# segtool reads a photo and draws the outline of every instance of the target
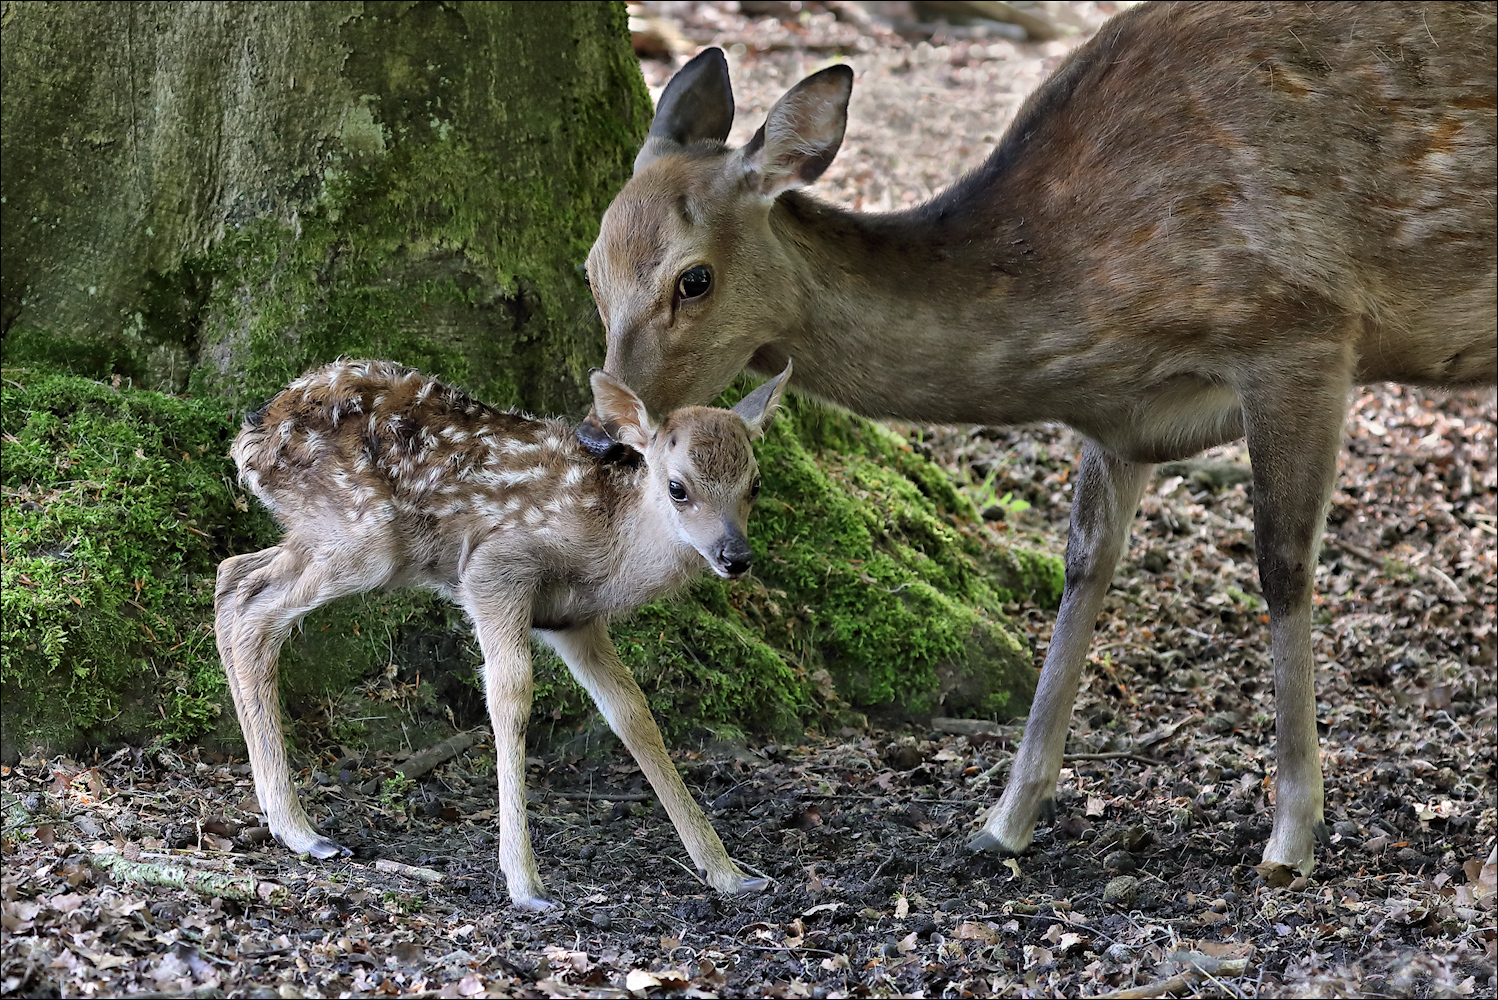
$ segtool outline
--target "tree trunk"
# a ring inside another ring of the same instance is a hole
[[[602,333],[580,269],[606,203],[626,177],[651,113],[619,3],[7,3],[3,30],[3,315],[5,367],[5,750],[201,733],[226,701],[210,629],[213,569],[218,559],[274,540],[274,525],[235,488],[225,450],[238,425],[232,413],[257,406],[302,370],[341,355],[394,358],[453,382],[498,405],[579,416],[587,403],[586,372],[603,358]],[[918,715],[936,708],[989,714],[1022,710],[1034,681],[1028,653],[1003,623],[1002,600],[1060,592],[1055,560],[995,549],[970,506],[941,473],[881,427],[802,407],[781,420],[761,451],[767,498],[753,525],[758,580],[702,582],[680,600],[652,606],[614,632],[670,730],[700,725],[793,731],[808,722],[877,709]],[[426,598],[379,594],[319,612],[287,647],[282,683],[294,712],[319,703],[332,740],[400,738],[413,705],[441,723],[482,719],[471,640],[455,613]],[[582,694],[551,661],[538,662],[538,718],[569,728],[587,710]],[[385,679],[339,701],[337,693],[383,670]]]
[[[652,110],[627,39],[621,5],[599,4],[317,3],[18,3],[7,5],[4,64],[3,321],[6,335],[81,371],[113,370],[151,388],[213,390],[253,406],[310,365],[340,354],[397,357],[464,384],[493,402],[547,412],[576,410],[584,403],[587,367],[601,356],[598,326],[579,265],[608,199],[624,179]]]

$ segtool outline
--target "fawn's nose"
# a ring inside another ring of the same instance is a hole
[[[731,577],[737,577],[748,571],[752,563],[752,551],[746,538],[736,533],[724,538],[720,543],[716,556],[719,564],[725,574]]]

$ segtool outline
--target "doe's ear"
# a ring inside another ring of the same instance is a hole
[[[728,68],[722,49],[711,47],[698,54],[673,76],[662,93],[645,143],[635,160],[634,172],[638,173],[651,162],[673,149],[703,140],[726,141],[731,129],[734,115],[734,104]]]
[[[593,370],[590,380],[594,395],[594,411],[610,438],[644,454],[655,428],[642,401],[623,383],[601,370]]]
[[[784,95],[771,109],[764,123],[740,152],[748,181],[767,199],[773,199],[784,191],[806,185],[820,177],[834,159],[844,137],[854,72],[846,65],[835,65],[805,78]]]
[[[783,372],[759,386],[732,409],[746,423],[751,441],[760,438],[770,427],[785,387],[794,367],[789,358]]]

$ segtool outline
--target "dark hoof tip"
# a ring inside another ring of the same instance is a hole
[[[1011,858],[1015,854],[1003,846],[999,839],[985,829],[978,832],[967,843],[967,848],[972,851],[979,852],[988,852]]]
[[[1039,808],[1036,823],[1037,826],[1049,826],[1054,825],[1057,813],[1057,808],[1054,799],[1046,799],[1041,804]]]
[[[326,838],[322,838],[315,842],[306,853],[317,860],[324,860],[334,857],[350,857],[353,852],[348,848]]]
[[[1323,846],[1330,846],[1331,842],[1331,828],[1324,822],[1319,822],[1314,827],[1313,832],[1316,840]]]

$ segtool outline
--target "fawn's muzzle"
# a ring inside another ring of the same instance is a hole
[[[715,555],[716,559],[724,574],[730,577],[737,577],[748,571],[752,563],[752,552],[747,538],[735,530],[721,539]]]

